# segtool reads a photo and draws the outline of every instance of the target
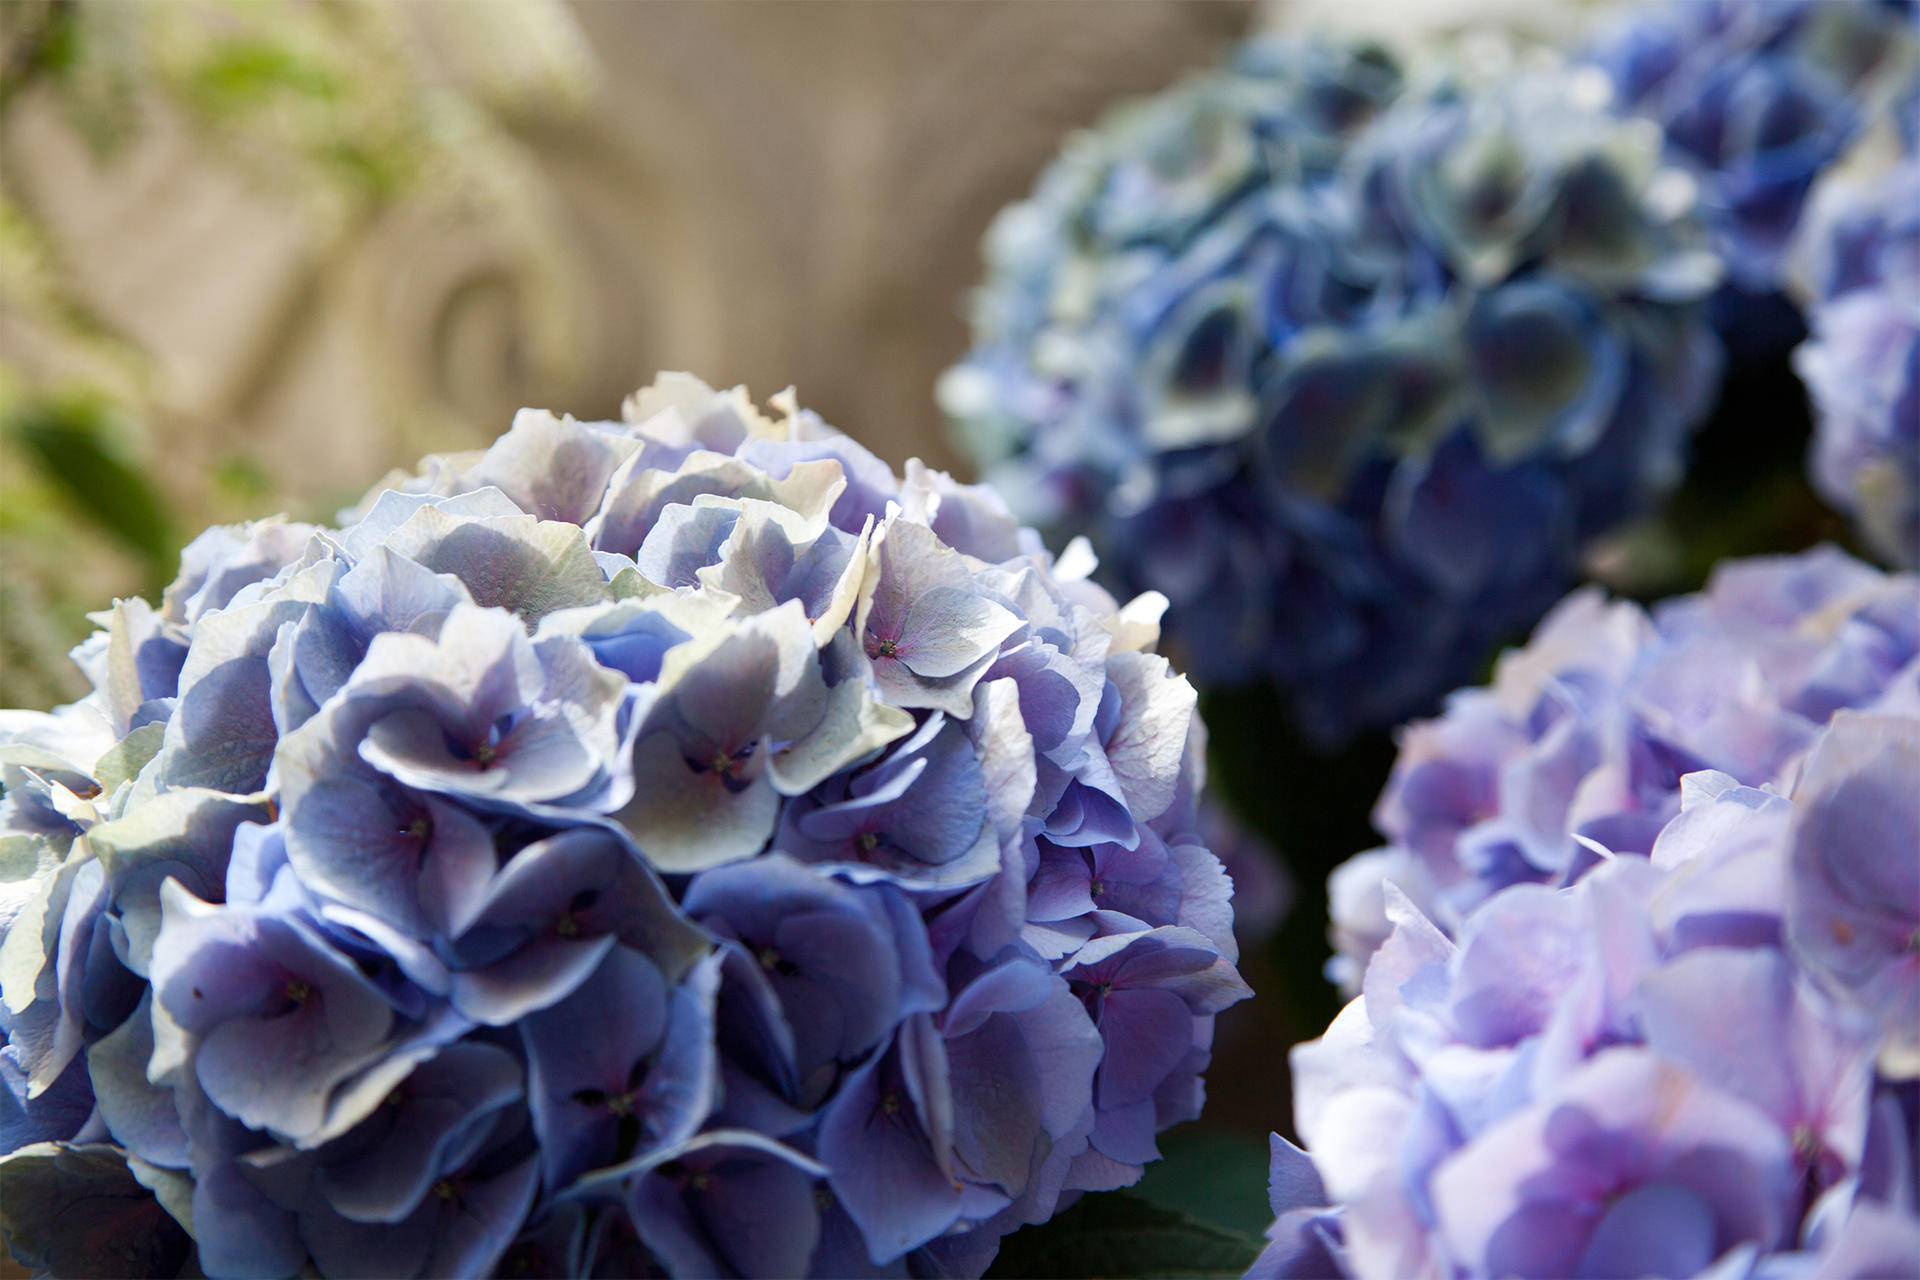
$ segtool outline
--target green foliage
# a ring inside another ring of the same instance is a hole
[[[1260,1239],[1221,1229],[1132,1194],[1117,1192],[1089,1196],[1044,1224],[1027,1227],[1005,1239],[987,1276],[1004,1279],[1103,1277],[1114,1280],[1155,1277],[1240,1277],[1263,1247]]]
[[[51,608],[27,582],[15,580],[4,543],[0,543],[0,582],[0,707],[45,708],[82,696],[87,689],[78,670],[66,658],[75,633],[84,633],[85,621],[77,609],[70,620],[65,611]]]
[[[114,415],[105,401],[89,395],[29,400],[0,419],[0,429],[70,503],[73,516],[98,526],[146,562],[156,585],[165,584],[180,547],[173,520],[164,500],[119,447]]]
[[[0,108],[4,108],[14,93],[42,72],[61,72],[75,64],[79,44],[77,16],[72,6],[44,0],[19,0],[0,8],[0,48],[7,50],[4,67],[0,67]]]
[[[129,446],[140,438],[136,426],[99,393],[23,394],[0,378],[0,706],[47,707],[86,691],[66,651],[91,628],[85,614],[114,596],[157,592],[173,574],[179,545],[179,522]]]
[[[253,109],[284,92],[326,102],[340,98],[342,83],[330,68],[304,57],[288,46],[250,35],[215,44],[189,75],[208,107],[225,112]]]
[[[273,492],[272,478],[259,462],[250,456],[234,454],[221,459],[212,470],[211,479],[216,490],[225,498],[249,506],[256,506]]]
[[[1163,1159],[1150,1165],[1131,1193],[1165,1208],[1233,1233],[1255,1238],[1262,1234],[1273,1218],[1267,1195],[1270,1160],[1269,1146],[1263,1134],[1207,1128],[1204,1121],[1162,1135],[1158,1140]]]

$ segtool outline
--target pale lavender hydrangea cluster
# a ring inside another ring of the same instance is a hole
[[[775,417],[681,374],[636,394],[620,423],[583,423],[529,410],[485,453],[439,457],[380,488],[336,529],[273,521],[206,533],[159,607],[122,600],[76,654],[95,692],[51,714],[0,712],[0,1213],[19,1259],[56,1272],[240,1276],[977,1274],[1005,1232],[1138,1176],[1161,1128],[1197,1114],[1215,1013],[1247,992],[1235,970],[1229,881],[1197,831],[1202,742],[1192,689],[1156,655],[1157,601],[1120,606],[1089,581],[1082,549],[1054,561],[993,496],[911,463],[905,478],[786,399]]]
[[[1605,851],[1646,855],[1681,806],[1681,778],[1702,769],[1722,772],[1745,786],[1788,790],[1825,724],[1843,708],[1920,717],[1920,577],[1882,572],[1827,546],[1793,556],[1734,561],[1719,568],[1704,592],[1644,609],[1588,588],[1571,595],[1544,620],[1528,645],[1503,655],[1490,686],[1458,691],[1439,718],[1410,725],[1373,819],[1389,845],[1357,856],[1335,871],[1329,884],[1336,957],[1331,974],[1353,991],[1371,953],[1391,930],[1382,888],[1389,880],[1441,929],[1453,933],[1496,892],[1518,883],[1565,885],[1600,863]]]
[[[1920,716],[1841,710],[1817,736],[1789,793],[1748,787],[1718,770],[1690,772],[1649,853],[1610,853],[1573,885],[1517,884],[1494,894],[1450,936],[1403,894],[1387,888],[1391,932],[1368,964],[1362,989],[1321,1038],[1293,1050],[1296,1121],[1306,1152],[1275,1137],[1271,1192],[1276,1218],[1254,1276],[1761,1278],[1907,1276],[1920,1267],[1914,1136],[1920,1111]]]
[[[1815,295],[1807,310],[1811,338],[1794,353],[1794,363],[1812,398],[1817,423],[1810,461],[1814,483],[1829,501],[1852,514],[1875,551],[1909,567],[1920,567],[1920,152],[1913,152],[1871,183],[1833,183],[1814,212],[1809,283]]]

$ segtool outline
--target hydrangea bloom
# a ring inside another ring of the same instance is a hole
[[[1588,588],[1571,595],[1544,620],[1528,645],[1503,655],[1490,686],[1456,692],[1441,717],[1409,726],[1373,819],[1390,843],[1337,868],[1329,883],[1338,980],[1355,988],[1370,953],[1391,929],[1381,895],[1390,880],[1439,927],[1450,932],[1498,891],[1516,883],[1563,884],[1596,865],[1595,844],[1613,852],[1647,854],[1681,805],[1681,778],[1697,770],[1715,769],[1750,787],[1790,788],[1822,726],[1843,708],[1920,716],[1920,577],[1880,572],[1829,547],[1792,556],[1735,561],[1720,567],[1704,592],[1644,609]]]
[[[1700,184],[1700,209],[1727,264],[1730,283],[1748,295],[1771,295],[1783,286],[1783,267],[1815,182],[1852,145],[1910,76],[1919,43],[1908,6],[1874,0],[1672,0],[1636,10],[1616,20],[1588,55],[1613,78],[1619,107],[1659,124],[1673,158]],[[1733,341],[1751,346],[1768,346],[1771,338],[1756,327],[1768,311],[1730,294],[1717,317]]]
[[[1810,339],[1794,355],[1795,366],[1810,392],[1817,419],[1810,462],[1814,480],[1824,497],[1855,516],[1865,536],[1878,552],[1909,567],[1920,567],[1920,152],[1915,152],[1871,185],[1833,184],[1813,218],[1815,247],[1811,284],[1817,295],[1809,308]]]
[[[1137,1178],[1162,1128],[1197,1114],[1215,1013],[1247,992],[1235,970],[1229,880],[1200,835],[1201,740],[1193,690],[1156,655],[1157,601],[1121,606],[1085,579],[1086,555],[1055,563],[992,495],[910,463],[906,479],[786,399],[777,418],[680,375],[637,394],[621,423],[582,423],[527,410],[493,447],[392,478],[332,529],[274,521],[211,532],[191,545],[161,607],[120,601],[77,653],[95,691],[73,707],[0,717],[0,1030],[0,1208],[16,1252],[30,1265],[91,1274],[89,1250],[139,1248],[170,1275],[191,1247],[205,1275],[955,1274],[983,1269],[1001,1236],[1079,1194]]]
[[[1391,932],[1370,961],[1361,993],[1319,1039],[1294,1049],[1295,1116],[1307,1153],[1275,1137],[1270,1244],[1253,1275],[1749,1277],[1907,1275],[1920,1263],[1920,1200],[1913,1180],[1920,1014],[1920,715],[1840,711],[1818,735],[1789,798],[1708,769],[1685,775],[1678,809],[1646,854],[1611,854],[1574,885],[1515,884],[1496,893],[1449,938],[1405,896],[1388,887]]]
[[[1531,623],[1565,587],[1582,542],[1636,510],[1678,475],[1683,442],[1715,384],[1718,352],[1698,306],[1718,277],[1678,175],[1661,167],[1658,138],[1603,111],[1604,78],[1533,66],[1500,80],[1410,79],[1378,48],[1256,42],[1225,69],[1121,110],[1067,147],[1027,200],[1004,211],[987,236],[989,279],[975,301],[975,349],[939,388],[964,441],[1020,512],[1051,531],[1089,534],[1117,583],[1169,596],[1168,627],[1196,678],[1213,684],[1272,678],[1291,688],[1308,729],[1322,739],[1407,716],[1468,674],[1500,636]]]

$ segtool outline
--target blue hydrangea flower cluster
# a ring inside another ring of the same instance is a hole
[[[1807,310],[1811,338],[1794,353],[1794,363],[1811,396],[1816,420],[1810,463],[1814,483],[1829,501],[1852,514],[1873,549],[1897,563],[1920,569],[1920,152],[1912,152],[1873,183],[1829,185],[1815,213],[1810,285],[1816,296]]]
[[[207,1276],[967,1274],[982,1271],[1004,1233],[1139,1175],[1161,1129],[1198,1113],[1215,1013],[1240,997],[1227,878],[1197,832],[1202,740],[1192,689],[1156,655],[1157,601],[1121,606],[1088,580],[1084,548],[1054,561],[993,496],[911,463],[904,477],[785,398],[774,416],[680,374],[633,396],[622,423],[583,423],[529,410],[485,453],[439,457],[386,483],[335,529],[274,521],[208,532],[159,606],[120,601],[76,654],[95,687],[81,704],[0,718],[0,980],[0,1183],[15,1253],[63,1273],[104,1274],[141,1249],[140,1274],[176,1274],[190,1255]]]
[[[1392,930],[1382,896],[1389,881],[1443,931],[1454,932],[1500,890],[1519,883],[1565,885],[1599,864],[1599,850],[1647,855],[1682,804],[1682,778],[1703,769],[1722,773],[1749,787],[1788,792],[1823,727],[1842,709],[1920,717],[1920,576],[1886,574],[1827,546],[1793,556],[1735,561],[1720,566],[1704,592],[1645,609],[1586,588],[1570,596],[1544,620],[1527,646],[1502,655],[1490,686],[1457,691],[1440,717],[1408,726],[1373,820],[1389,845],[1353,858],[1329,879],[1336,980],[1356,990],[1370,954]]]
[[[1777,1277],[1910,1275],[1920,1254],[1920,1198],[1914,1177],[1920,1090],[1920,715],[1841,711],[1816,736],[1788,796],[1709,769],[1685,775],[1678,810],[1646,853],[1607,853],[1592,873],[1571,886],[1516,884],[1493,895],[1451,939],[1402,894],[1388,890],[1392,930],[1367,967],[1363,990],[1320,1038],[1293,1050],[1296,1124],[1310,1155],[1275,1137],[1271,1194],[1277,1216],[1254,1276]]]
[[[1782,288],[1790,249],[1817,181],[1913,81],[1920,46],[1913,8],[1899,0],[1665,0],[1616,19],[1587,55],[1614,80],[1618,108],[1655,122],[1666,136],[1669,153],[1700,185],[1700,207],[1734,286],[1748,295],[1769,295]],[[1716,316],[1734,344],[1766,347],[1764,311],[1729,297]]]
[[[1217,685],[1271,678],[1290,688],[1308,731],[1325,740],[1415,713],[1470,673],[1499,639],[1531,624],[1565,590],[1584,542],[1637,510],[1678,476],[1684,441],[1717,383],[1718,351],[1701,307],[1719,278],[1684,177],[1664,166],[1653,130],[1606,113],[1600,74],[1526,65],[1499,76],[1409,76],[1380,49],[1323,43],[1253,43],[1229,67],[1123,109],[1070,144],[1026,200],[1004,211],[987,236],[988,281],[975,300],[975,350],[941,381],[941,402],[990,479],[1025,517],[1057,534],[1089,534],[1117,584],[1167,595],[1169,634],[1196,680]]]

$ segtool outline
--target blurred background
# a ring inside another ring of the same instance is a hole
[[[955,468],[932,397],[936,377],[966,349],[965,293],[980,276],[979,240],[994,212],[1026,191],[1065,136],[1115,103],[1210,63],[1255,24],[1360,27],[1397,40],[1485,23],[1548,36],[1589,12],[1578,0],[1174,0],[930,3],[565,3],[561,0],[474,0],[464,3],[5,0],[0,23],[0,707],[47,707],[84,691],[65,652],[91,628],[84,614],[116,596],[159,593],[188,538],[208,524],[283,512],[325,520],[391,467],[492,440],[523,404],[604,418],[659,369],[687,369],[720,386],[744,382],[760,401],[785,387],[897,467],[912,455]],[[1260,998],[1223,1016],[1208,1120],[1168,1144],[1147,1190],[1256,1232],[1265,1226],[1265,1132],[1286,1126],[1285,1048],[1323,1028],[1339,997],[1320,977],[1325,869],[1377,841],[1366,819],[1393,756],[1384,733],[1325,758],[1274,735],[1285,718],[1269,693],[1209,699],[1215,775],[1249,827],[1288,855],[1299,900],[1289,923],[1242,966]],[[1757,490],[1741,404],[1801,395],[1786,370],[1746,383],[1696,449],[1738,462],[1715,473],[1772,509],[1812,505],[1799,478],[1805,413],[1788,413],[1787,495]],[[1646,592],[1695,585],[1696,572],[1624,543],[1611,581]],[[1703,564],[1724,551],[1720,497],[1691,517]],[[1275,911],[1287,892],[1283,872],[1252,858],[1249,885]]]
[[[659,369],[685,369],[764,398],[785,387],[898,466],[910,455],[951,466],[930,392],[939,371],[964,351],[963,294],[979,273],[978,241],[992,213],[1025,190],[1069,129],[1092,121],[1115,97],[1149,91],[1216,57],[1254,17],[1240,0],[1024,4],[480,3],[10,1],[0,7],[0,417],[0,704],[44,707],[80,692],[63,652],[89,629],[82,611],[169,580],[181,542],[209,523],[281,511],[325,517],[394,465],[490,441],[523,404],[604,418]]]
[[[1025,192],[1066,135],[1123,97],[1153,91],[1207,64],[1255,25],[1355,26],[1401,38],[1477,22],[1546,33],[1584,11],[1578,0],[1275,0],[1066,0],[1038,5],[996,0],[922,4],[476,0],[454,5],[366,0],[9,0],[0,6],[0,704],[43,708],[81,691],[64,651],[89,629],[83,612],[116,595],[154,590],[172,576],[181,543],[207,524],[281,511],[325,517],[391,467],[492,439],[523,404],[601,418],[660,369],[685,369],[764,398],[785,387],[897,466],[911,455],[955,467],[931,396],[935,378],[966,349],[965,292],[980,277],[979,239],[994,211]]]

